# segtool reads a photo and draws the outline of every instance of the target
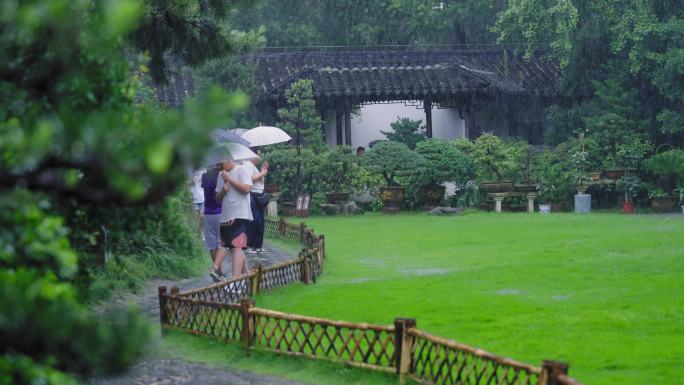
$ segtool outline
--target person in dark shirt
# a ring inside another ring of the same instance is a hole
[[[221,202],[217,202],[215,191],[217,180],[221,168],[220,164],[202,175],[201,184],[204,194],[204,231],[205,245],[209,251],[212,261],[212,269],[218,251],[221,246],[220,239]],[[217,274],[222,278],[226,277],[220,269]]]

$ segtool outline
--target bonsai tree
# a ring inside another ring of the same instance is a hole
[[[351,182],[351,174],[354,161],[354,157],[351,146],[337,146],[334,150],[324,153],[322,161],[322,176],[330,189],[331,192],[342,192],[342,186],[350,186]]]
[[[409,147],[409,149],[414,150],[419,142],[423,141],[427,138],[424,132],[426,127],[421,126],[422,120],[412,120],[408,118],[398,118],[397,122],[391,123],[392,132],[381,131],[381,133],[385,135],[388,140],[402,143]]]
[[[653,174],[657,176],[668,178],[668,184],[671,186],[676,186],[682,183],[682,179],[684,179],[684,150],[678,149],[672,149],[652,156],[645,161],[645,168]]]
[[[475,170],[477,178],[481,181],[500,181],[506,178],[511,178],[519,168],[516,162],[518,155],[515,147],[508,148],[502,139],[492,134],[483,134],[475,140],[470,148],[470,155],[475,165]]]
[[[472,172],[472,163],[465,153],[460,150],[453,144],[440,139],[431,138],[420,142],[416,146],[416,153],[420,154],[425,160],[425,171],[421,174],[420,182],[425,185],[431,185],[440,184],[446,182],[453,182],[460,187],[464,186]]]
[[[405,144],[393,141],[382,141],[373,146],[365,155],[364,164],[370,171],[381,175],[384,179],[387,187],[398,186],[396,178],[404,176],[417,175],[424,171],[425,165],[425,161],[423,157],[417,153],[409,149]]]

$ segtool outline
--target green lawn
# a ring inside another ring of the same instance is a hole
[[[326,236],[327,260],[324,273],[315,286],[296,285],[270,292],[257,298],[257,306],[327,318],[388,324],[396,317],[416,317],[419,327],[429,332],[483,348],[494,353],[535,364],[546,358],[569,362],[571,375],[590,385],[621,384],[681,384],[684,370],[684,217],[630,216],[615,214],[572,215],[470,213],[459,217],[435,217],[424,214],[406,214],[395,216],[372,214],[356,217],[323,217],[306,219],[307,224]]]

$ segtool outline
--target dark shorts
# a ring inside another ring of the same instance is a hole
[[[221,223],[220,231],[221,241],[223,247],[234,249],[240,248],[243,249],[247,247],[247,227],[249,223],[249,220],[243,219],[235,219],[230,225],[227,223]]]

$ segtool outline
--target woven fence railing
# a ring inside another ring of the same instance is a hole
[[[303,248],[297,257],[279,264],[266,267],[258,265],[247,275],[198,289],[182,292],[174,287],[168,293],[166,287],[159,287],[160,321],[163,329],[176,329],[196,334],[212,336],[226,341],[241,342],[245,348],[333,361],[369,369],[395,373],[402,377],[408,377],[425,384],[444,385],[584,385],[578,381],[567,376],[568,364],[546,360],[539,367],[525,364],[466,345],[429,334],[416,328],[416,319],[396,318],[392,325],[377,325],[345,322],[284,313],[256,307],[251,297],[255,294],[298,282],[309,284],[314,282],[323,269],[325,238],[316,234],[304,224],[294,225],[282,220],[266,220],[266,230],[269,235],[299,241]]]

